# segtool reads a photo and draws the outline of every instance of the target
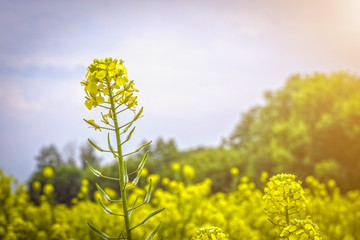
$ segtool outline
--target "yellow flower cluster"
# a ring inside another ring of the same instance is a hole
[[[288,226],[284,228],[280,234],[281,239],[296,240],[320,240],[322,239],[322,235],[318,226],[309,219],[305,220],[303,220],[293,219]]]
[[[134,86],[134,81],[128,79],[126,67],[123,65],[123,61],[121,60],[110,58],[104,59],[94,59],[93,63],[88,67],[88,71],[82,84],[87,95],[85,103],[86,107],[90,110],[94,107],[106,103],[110,103],[112,97],[114,102],[120,105],[125,104],[130,110],[135,110],[137,103],[137,97],[133,93],[139,91]]]
[[[216,227],[212,226],[213,227],[205,227],[201,228],[197,231],[196,235],[192,237],[192,240],[228,240],[228,237],[221,228]]]
[[[263,198],[264,194],[260,187],[255,185],[249,178],[243,177],[235,191],[228,193],[211,193],[212,181],[208,179],[196,184],[188,184],[168,178],[159,178],[158,186],[153,194],[152,203],[136,210],[136,214],[131,214],[131,223],[135,224],[142,221],[149,214],[160,207],[166,207],[161,216],[154,216],[154,221],[149,221],[141,227],[134,230],[134,239],[145,239],[161,219],[162,225],[158,234],[165,239],[191,239],[201,227],[216,226],[224,230],[229,239],[261,240],[296,239],[353,240],[360,239],[360,190],[340,194],[338,187],[328,186],[311,177],[306,180],[311,182],[304,190],[307,201],[306,214],[311,215],[311,220],[297,220],[291,219],[288,225],[279,229],[268,221],[268,216],[264,210],[268,205]],[[77,199],[76,204],[69,207],[62,204],[51,205],[46,199],[38,206],[33,204],[24,188],[11,189],[12,183],[11,178],[4,175],[0,169],[0,239],[51,240],[80,239],[85,240],[98,239],[96,233],[90,231],[86,223],[90,221],[111,237],[118,237],[119,220],[104,212],[97,202]],[[137,197],[140,201],[146,196],[146,189],[135,186],[129,193],[129,202],[133,203]],[[102,202],[115,213],[123,214],[121,205],[107,201]],[[114,190],[109,188],[103,189],[111,198],[115,199],[118,193]],[[102,199],[101,193],[95,192],[95,199]],[[323,233],[323,236],[319,235],[319,227]],[[87,185],[85,180],[82,185]],[[317,224],[318,228],[313,223]]]
[[[304,191],[301,185],[301,181],[295,181],[296,177],[290,174],[279,174],[272,177],[268,182],[264,190],[264,194],[263,198],[267,205],[264,211],[266,211],[275,225],[284,226],[288,225],[290,216],[295,218],[301,213],[305,211],[306,204],[304,195]]]

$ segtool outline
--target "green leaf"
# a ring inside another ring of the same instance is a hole
[[[153,231],[145,240],[152,240],[154,236],[160,228],[161,222],[159,222],[159,223],[155,228]]]
[[[122,165],[122,172],[123,180],[126,184],[128,182],[128,178],[127,169],[126,162],[123,158],[121,163]]]
[[[135,121],[140,118],[141,115],[143,111],[143,107],[141,107],[141,108],[134,118],[133,122],[134,121]]]
[[[162,208],[157,210],[156,210],[148,215],[142,220],[141,224],[143,224],[147,222],[150,218],[156,215],[165,209],[166,208]]]
[[[123,134],[127,132],[130,128],[132,125],[134,121],[129,122],[128,124],[122,132],[121,134]]]
[[[103,149],[98,146],[92,141],[88,138],[89,143],[98,150],[102,152],[106,152],[107,151]]]
[[[99,198],[98,200],[101,206],[104,210],[105,212],[112,215],[123,216],[125,215],[121,214],[120,214],[112,212],[112,210],[105,206]]]
[[[147,191],[144,201],[144,202],[149,203],[151,199],[152,189],[152,181],[150,178],[150,181]]]
[[[149,154],[149,151],[147,151],[143,157],[141,162],[140,163],[138,167],[138,171],[142,170],[145,165],[147,159]]]
[[[133,127],[129,134],[128,135],[126,139],[123,143],[124,143],[130,140],[131,137],[136,127]]]
[[[92,223],[88,222],[88,224],[92,230],[96,232],[98,234],[104,239],[109,240],[110,238],[109,236],[99,229],[94,225]]]
[[[131,228],[130,230],[132,230],[141,225],[145,223],[151,218],[165,209],[166,208],[164,208],[156,210],[148,215],[137,225]]]
[[[111,201],[110,197],[109,197],[103,189],[96,183],[96,186],[101,195],[102,195],[103,199],[107,201]]]
[[[93,168],[88,162],[87,160],[86,162],[91,172],[97,177],[101,177],[102,175],[103,174],[99,171]]]
[[[110,214],[114,214],[113,213],[111,210],[111,209],[108,208],[104,205],[100,199],[98,199],[99,202],[102,207],[106,213]]]
[[[113,154],[116,159],[118,156],[111,145],[110,140],[110,133],[108,133],[108,145],[110,150]]]
[[[127,156],[128,156],[137,152],[138,152],[143,148],[149,145],[152,141],[149,141],[148,143],[141,145],[138,149],[134,151],[123,155],[124,157]]]
[[[137,196],[129,211],[129,217],[130,217],[132,213],[136,203],[138,199],[138,196]]]
[[[138,182],[140,178],[142,173],[142,168],[138,173],[137,175],[132,182],[133,185],[137,185]]]

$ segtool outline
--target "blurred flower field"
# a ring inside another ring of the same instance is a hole
[[[305,224],[311,220],[321,233],[321,238],[311,237],[297,237],[290,231],[295,231],[296,226],[290,226],[280,233],[278,228],[271,222],[272,215],[264,210],[270,211],[267,199],[271,196],[285,201],[283,197],[277,196],[279,189],[271,189],[271,184],[265,189],[268,179],[265,171],[261,176],[262,186],[257,186],[245,176],[240,177],[238,171],[231,169],[235,188],[233,192],[227,193],[219,192],[211,194],[212,181],[208,178],[197,184],[191,184],[191,179],[194,169],[188,165],[183,170],[183,175],[188,176],[188,182],[178,181],[167,178],[162,178],[158,175],[149,175],[156,187],[154,191],[151,203],[142,208],[136,209],[137,213],[131,216],[131,223],[140,222],[146,215],[160,207],[164,206],[165,210],[139,228],[134,230],[134,239],[144,239],[161,220],[161,227],[155,239],[209,239],[198,229],[211,226],[224,232],[211,239],[247,239],[251,240],[264,239],[314,239],[349,240],[360,239],[360,191],[350,191],[345,194],[341,194],[336,182],[331,180],[326,183],[321,183],[312,176],[306,177],[304,183],[298,182],[291,184],[299,188],[303,187],[304,204],[299,213]],[[83,180],[79,198],[74,198],[70,207],[64,204],[52,204],[52,189],[35,182],[31,186],[38,189],[46,187],[46,195],[40,195],[41,202],[38,206],[31,202],[27,191],[23,185],[18,185],[16,189],[12,189],[14,178],[5,175],[1,170],[0,175],[0,239],[11,240],[81,239],[86,240],[101,238],[85,223],[91,222],[112,237],[116,235],[121,227],[117,218],[110,214],[106,214],[103,209],[98,203],[89,200],[87,188],[89,184],[87,180]],[[146,188],[133,187],[129,196],[129,201],[133,202],[136,198],[143,199],[146,193]],[[114,211],[120,213],[122,209],[119,203],[104,203]],[[106,187],[105,192],[112,198],[118,197],[115,190]],[[95,192],[94,200],[101,198],[101,193]],[[304,230],[296,230],[298,234]],[[284,184],[285,193],[287,188]],[[179,171],[175,166],[174,170]],[[266,193],[264,198],[264,188]]]

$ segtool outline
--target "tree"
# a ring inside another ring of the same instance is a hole
[[[155,144],[155,147],[152,151],[152,157],[156,159],[158,159],[165,163],[173,162],[174,161],[178,160],[179,156],[179,152],[177,148],[176,143],[174,139],[171,139],[167,141],[160,137],[161,138],[158,138]]]
[[[236,127],[230,138],[230,143],[234,148],[243,150],[256,173],[265,170],[275,173],[289,171],[302,176],[321,173],[322,180],[327,180],[331,177],[337,178],[344,189],[360,187],[360,177],[358,173],[360,168],[360,78],[346,73],[326,74],[316,74],[304,76],[296,75],[291,77],[283,88],[277,91],[265,93],[266,102],[264,106],[254,108],[244,114],[242,120]],[[333,176],[335,171],[345,173]],[[323,171],[324,167],[331,170]]]
[[[91,165],[95,167],[99,167],[102,159],[95,154],[95,150],[93,146],[88,142],[85,143],[85,144],[81,146],[80,151],[80,157],[82,169],[87,169],[87,166],[86,161],[88,161]]]
[[[36,157],[37,165],[38,168],[41,169],[46,166],[51,166],[56,167],[54,166],[59,166],[62,164],[63,164],[62,158],[55,145],[51,144],[52,145],[42,147],[38,156]]]
[[[75,143],[70,143],[72,142],[68,143],[64,146],[63,151],[64,161],[67,165],[71,165],[75,166],[76,162],[75,159],[76,147]]]

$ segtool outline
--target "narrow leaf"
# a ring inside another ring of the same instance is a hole
[[[136,203],[138,199],[138,196],[137,196],[129,211],[129,217],[130,217],[132,213]]]
[[[123,143],[124,143],[130,140],[131,137],[136,127],[133,127],[129,134],[128,135],[126,139]]]
[[[100,199],[98,199],[99,202],[102,207],[106,213],[111,214],[112,214],[114,213],[110,210],[112,209],[110,209],[104,205]]]
[[[115,158],[118,158],[118,156],[111,145],[110,140],[110,133],[108,133],[108,145],[110,150],[113,154]]]
[[[101,177],[102,175],[103,174],[99,171],[93,168],[88,162],[87,160],[86,162],[91,172],[97,177]]]
[[[144,201],[144,202],[149,203],[151,199],[152,189],[152,181],[150,178],[150,181],[147,191]]]
[[[88,138],[88,140],[92,146],[96,148],[98,150],[102,152],[106,152],[107,151],[103,149],[98,146],[92,141]]]
[[[143,148],[149,145],[152,141],[151,141],[147,143],[142,145],[137,149],[135,151],[122,155],[125,156],[123,157],[128,156],[137,152],[138,152]]]
[[[110,238],[110,237],[99,229],[94,225],[92,223],[88,222],[88,224],[92,230],[96,232],[98,234],[104,239],[109,240]]]
[[[125,128],[121,134],[123,134],[127,132],[132,125],[134,121],[130,121],[132,122],[126,123],[128,124]]]
[[[159,222],[159,223],[155,228],[153,231],[145,240],[152,240],[154,236],[160,228],[161,222]]]
[[[142,170],[145,165],[147,159],[149,155],[149,151],[147,151],[143,157],[141,162],[140,163],[138,167],[138,171]]]
[[[141,107],[141,108],[134,118],[133,122],[134,121],[135,121],[140,118],[141,115],[143,111],[143,107]]]
[[[105,206],[99,198],[98,200],[99,202],[102,207],[106,213],[113,215],[120,216],[125,216],[122,214],[120,214],[112,212],[112,210]]]
[[[162,209],[155,210],[155,211],[151,213],[143,219],[141,223],[143,224],[147,222],[150,218],[156,215],[165,209],[166,208],[160,208]]]
[[[101,195],[102,195],[103,199],[107,201],[111,201],[110,197],[109,197],[103,189],[96,183],[96,186]]]
[[[142,173],[142,168],[138,173],[137,175],[132,182],[133,185],[137,185],[138,182],[140,178]]]
[[[166,208],[161,208],[163,209],[159,209],[153,212],[148,215],[137,225],[131,228],[130,230],[132,230],[145,223],[152,217],[164,210]]]

